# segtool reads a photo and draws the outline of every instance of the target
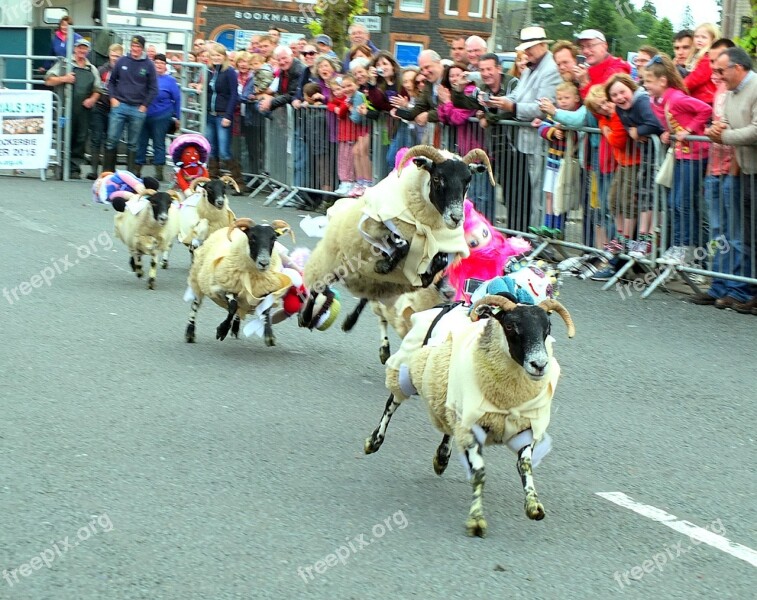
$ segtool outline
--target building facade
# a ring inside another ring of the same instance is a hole
[[[415,64],[418,52],[426,48],[434,49],[444,57],[449,56],[449,42],[460,36],[480,35],[486,40],[491,36],[496,0],[369,0],[369,12],[356,18],[356,22],[364,23],[371,33],[371,39],[378,47],[391,51],[402,64]],[[312,37],[306,26],[317,16],[312,9],[315,0],[198,0],[195,23],[197,36],[221,42],[229,49],[244,47],[252,35],[264,33],[273,25],[282,31],[282,42],[287,43],[292,37]]]

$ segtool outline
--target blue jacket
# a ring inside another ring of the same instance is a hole
[[[179,86],[174,77],[168,74],[157,77],[158,89],[158,94],[148,108],[147,117],[155,117],[169,113],[176,119],[180,119],[181,99],[181,94]]]
[[[229,120],[233,120],[234,112],[238,102],[238,82],[236,69],[229,67],[224,71],[220,71],[220,65],[212,68],[208,73],[206,78],[207,84],[208,111],[220,115]]]
[[[649,97],[647,92],[640,87],[633,93],[632,105],[628,111],[616,106],[616,111],[622,123],[626,129],[636,126],[639,136],[660,135],[663,131],[661,124],[652,110]]]
[[[155,98],[158,92],[157,77],[153,63],[144,54],[138,59],[134,59],[129,55],[122,56],[115,64],[108,84],[108,92],[111,98],[115,98],[120,102],[134,106],[149,106]]]

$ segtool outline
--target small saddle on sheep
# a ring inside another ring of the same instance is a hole
[[[484,295],[471,306],[451,305],[418,313],[411,318],[413,325],[398,350],[386,363],[386,384],[390,395],[378,426],[366,440],[364,450],[368,454],[378,451],[384,440],[392,415],[404,400],[417,394],[427,403],[432,424],[444,434],[433,460],[434,471],[440,476],[446,469],[450,455],[450,441],[453,436],[465,465],[471,475],[473,499],[466,525],[468,535],[485,536],[487,527],[483,512],[484,464],[482,449],[485,444],[504,444],[517,454],[517,466],[525,494],[525,512],[530,519],[539,520],[546,514],[535,490],[532,470],[549,450],[550,442],[546,430],[550,420],[551,404],[561,369],[553,355],[551,331],[548,313],[556,311],[566,323],[569,337],[573,337],[575,329],[568,311],[556,300],[548,298],[538,303],[519,304],[511,293],[504,292],[500,294]]]
[[[467,257],[469,252],[462,227],[464,214],[463,203],[473,174],[487,171],[493,183],[490,161],[484,151],[476,148],[463,157],[428,146],[415,146],[406,153],[398,168],[359,198],[342,198],[328,210],[328,221],[323,238],[318,243],[305,267],[304,280],[311,294],[301,316],[300,324],[312,329],[329,306],[334,293],[329,287],[339,280],[355,296],[368,300],[390,300],[415,289],[429,286],[437,273],[441,271],[454,259]],[[313,315],[317,294],[324,294],[327,298],[318,314]],[[416,169],[403,168],[412,161]]]

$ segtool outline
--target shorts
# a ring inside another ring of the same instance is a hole
[[[544,176],[544,181],[542,191],[549,193],[554,193],[557,181],[558,174],[559,172],[558,168],[548,164],[545,169]]]

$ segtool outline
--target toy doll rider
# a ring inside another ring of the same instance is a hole
[[[175,179],[177,188],[184,194],[192,182],[199,177],[209,177],[207,166],[207,162],[210,151],[210,144],[206,138],[198,134],[182,134],[174,139],[169,148],[169,153],[175,166],[176,175]]]
[[[159,190],[159,182],[153,177],[138,178],[133,173],[123,170],[119,170],[115,172],[103,172],[92,185],[93,203],[110,204],[119,212],[123,212],[125,202],[130,194],[137,193],[142,194],[146,189]]]
[[[466,258],[458,260],[448,267],[447,274],[449,282],[456,290],[455,301],[464,300],[470,302],[470,294],[466,289],[466,281],[470,279],[477,280],[481,282],[503,275],[507,261],[511,257],[531,251],[531,243],[519,237],[507,237],[495,229],[484,216],[475,209],[473,203],[467,198],[464,202],[464,229],[465,239],[470,250],[470,255]]]

